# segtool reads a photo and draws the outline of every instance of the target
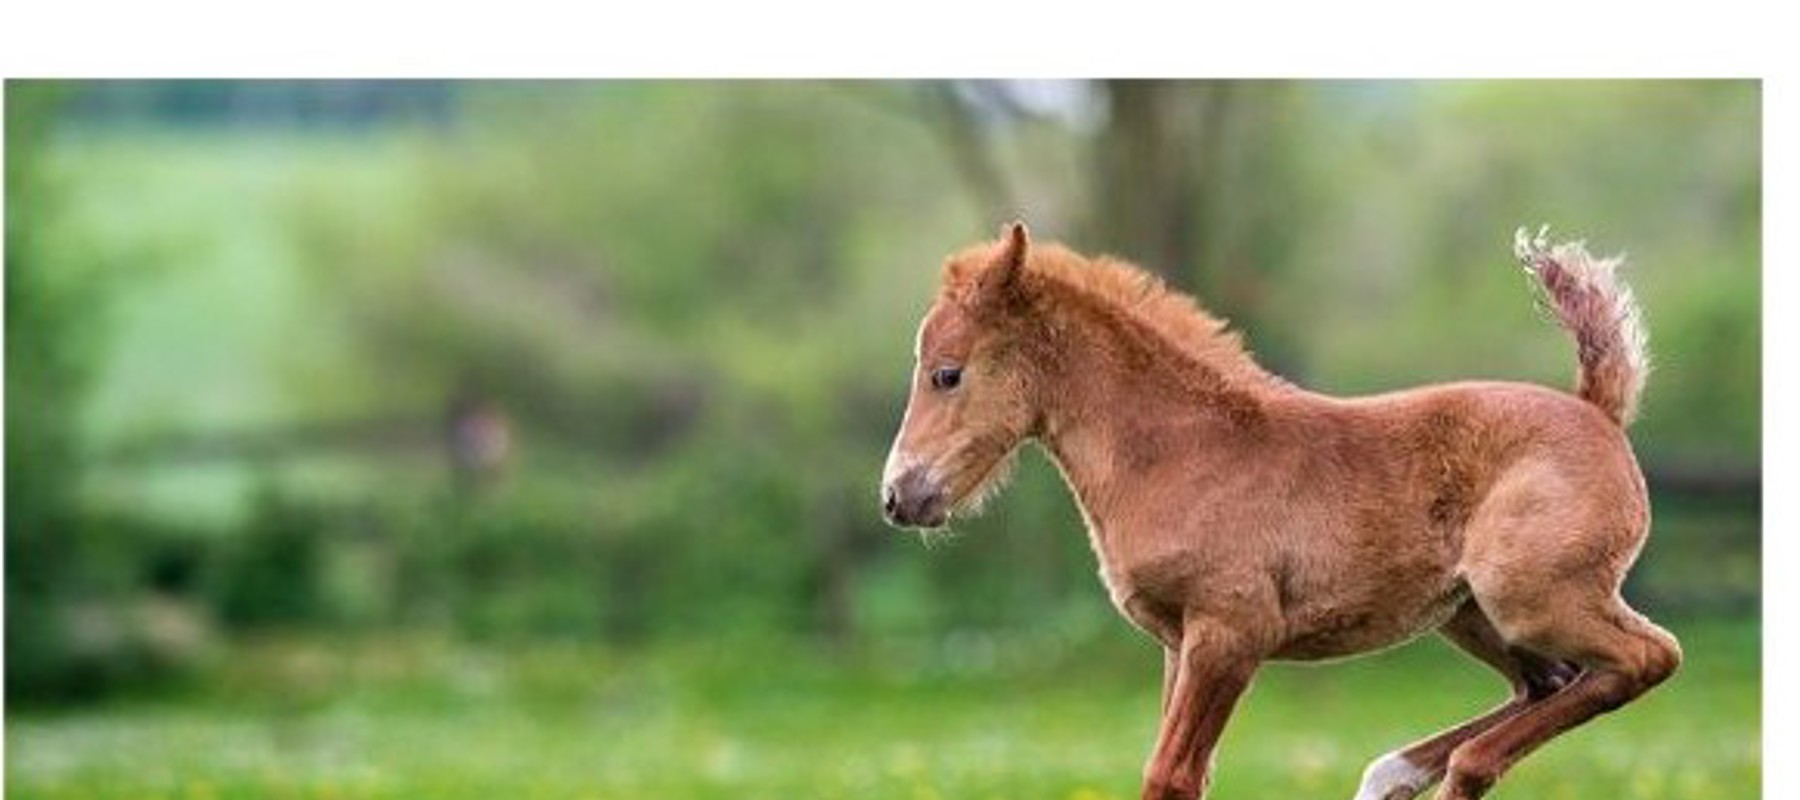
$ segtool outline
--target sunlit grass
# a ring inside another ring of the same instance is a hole
[[[628,652],[578,646],[468,647],[413,640],[337,645],[306,641],[269,641],[229,655],[205,683],[174,698],[86,710],[16,714],[7,721],[7,796],[26,798],[470,798],[829,797],[890,798],[1123,798],[1135,796],[1137,774],[1155,726],[1157,658],[1147,646],[1121,638],[1073,650],[1035,641],[976,641],[831,651],[760,643],[659,646]],[[1272,667],[1263,674],[1227,734],[1219,759],[1215,798],[1349,797],[1364,763],[1382,751],[1499,701],[1501,684],[1438,644],[1423,643],[1375,658],[1324,667]],[[1743,798],[1756,796],[1760,778],[1759,645],[1755,623],[1681,625],[1689,662],[1673,682],[1643,701],[1559,740],[1523,764],[1492,796],[1503,798]]]

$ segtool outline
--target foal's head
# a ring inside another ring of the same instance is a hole
[[[916,361],[908,405],[884,470],[882,492],[885,515],[895,525],[926,528],[941,527],[954,512],[976,505],[986,491],[1000,482],[1017,447],[1039,427],[1042,365],[1026,297],[1028,234],[1022,222],[1006,227],[998,242],[964,251],[948,260],[942,289],[920,325],[915,352]]]

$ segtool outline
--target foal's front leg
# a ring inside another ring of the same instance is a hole
[[[1179,648],[1172,659],[1173,681],[1165,693],[1163,716],[1155,749],[1146,767],[1142,797],[1146,800],[1195,800],[1202,797],[1208,783],[1213,749],[1235,704],[1248,686],[1260,659],[1235,632],[1210,620],[1185,624]]]
[[[1178,644],[1164,647],[1164,669],[1161,696],[1161,713],[1166,716],[1168,712],[1173,696],[1176,677],[1179,673],[1180,650]]]

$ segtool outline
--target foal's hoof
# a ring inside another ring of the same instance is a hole
[[[1371,763],[1365,770],[1359,790],[1353,800],[1413,800],[1431,785],[1433,775],[1413,764],[1397,753],[1389,753]]]

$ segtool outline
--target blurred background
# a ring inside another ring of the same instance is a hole
[[[1515,226],[1541,224],[1628,257],[1657,360],[1634,441],[1651,483],[1657,525],[1626,594],[1684,638],[1689,665],[1669,687],[1527,760],[1496,797],[1753,797],[1759,780],[1761,87],[1755,82],[425,82],[10,82],[6,83],[5,668],[8,797],[1130,797],[1154,731],[1161,655],[1110,609],[1075,508],[1045,458],[1028,452],[1010,489],[948,540],[925,543],[881,524],[875,485],[906,396],[913,333],[947,254],[1022,216],[1039,237],[1140,262],[1234,322],[1266,365],[1319,391],[1355,394],[1473,376],[1572,386],[1573,345],[1538,311],[1509,252]],[[1221,797],[1346,795],[1373,756],[1497,703],[1503,685],[1436,641],[1340,666],[1271,667],[1226,734],[1215,791]]]

